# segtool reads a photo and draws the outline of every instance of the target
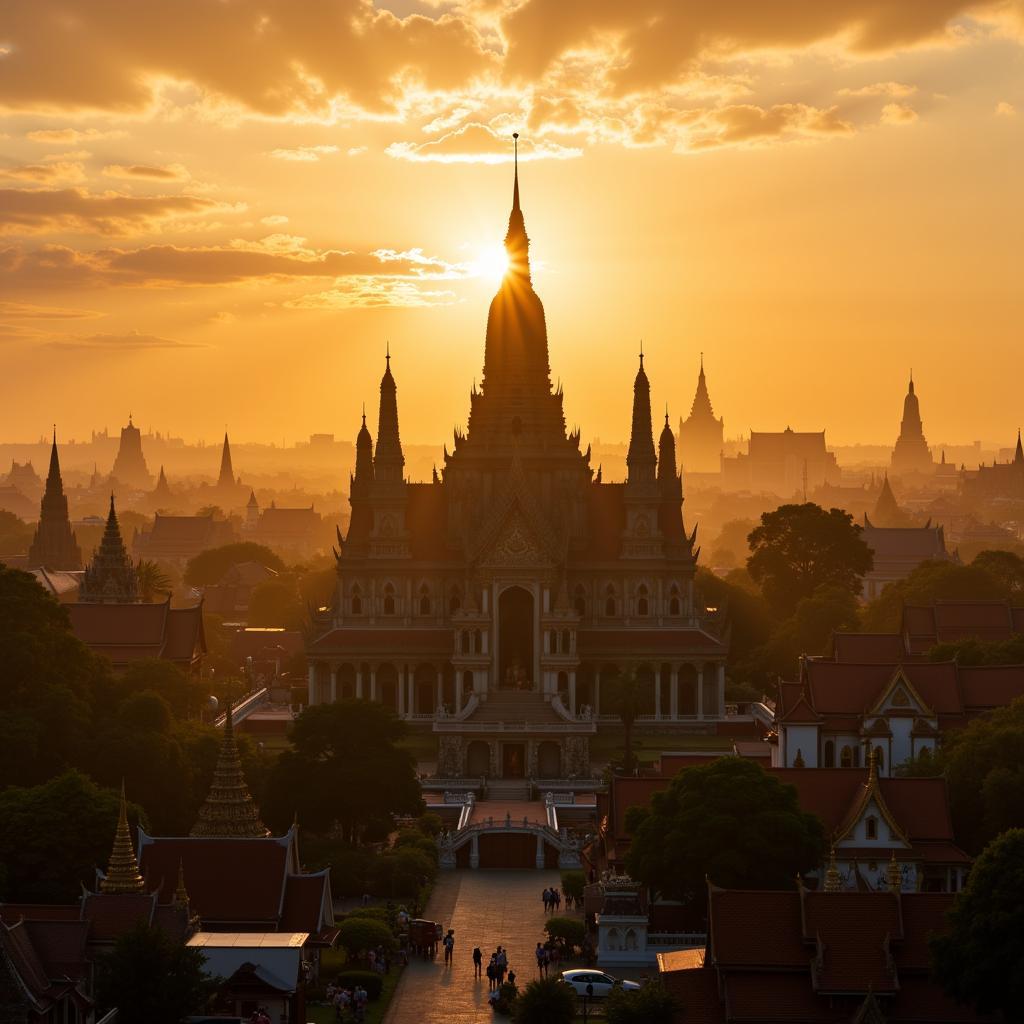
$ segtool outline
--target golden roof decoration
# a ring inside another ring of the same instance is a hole
[[[125,788],[122,780],[119,816],[111,855],[106,876],[100,881],[100,892],[107,894],[144,893],[144,881],[139,871],[138,863],[132,842],[128,822]]]
[[[892,892],[900,892],[902,888],[902,871],[900,866],[895,857],[895,850],[893,850],[890,861],[886,869],[886,878],[889,890]]]
[[[233,729],[233,706],[229,700],[225,718],[224,733],[211,787],[191,833],[192,837],[267,838],[271,834],[259,817],[258,810],[245,781]]]
[[[824,887],[824,891],[829,892],[837,892],[841,890],[842,886],[841,876],[836,863],[835,848],[833,844],[830,851],[830,856],[829,863],[825,878]]]

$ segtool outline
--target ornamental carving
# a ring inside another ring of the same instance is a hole
[[[589,740],[587,736],[574,736],[566,736],[563,741],[563,766],[569,778],[586,778],[590,776]]]
[[[496,542],[483,559],[484,564],[516,567],[546,565],[548,562],[524,520],[519,514],[509,520]]]
[[[460,778],[464,776],[462,738],[456,735],[441,735],[439,739],[438,762],[438,774],[443,778]]]

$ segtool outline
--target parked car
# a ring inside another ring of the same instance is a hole
[[[579,996],[589,995],[594,998],[605,998],[610,994],[613,988],[621,988],[626,991],[633,991],[641,989],[641,985],[634,981],[618,979],[606,973],[590,969],[573,969],[562,972],[561,980],[572,987]]]

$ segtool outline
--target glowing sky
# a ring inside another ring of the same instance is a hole
[[[482,367],[484,322],[511,197],[510,132],[521,131],[522,199],[551,340],[552,377],[564,383],[569,424],[609,441],[627,437],[638,340],[643,338],[655,407],[687,414],[700,350],[728,437],[754,429],[827,429],[830,441],[893,441],[911,365],[930,441],[990,439],[1009,444],[1021,419],[1024,209],[1024,3],[1019,0],[487,0],[374,3],[364,0],[4,0],[0,23],[0,438],[37,438],[55,419],[66,437],[127,419],[189,437],[213,438],[227,423],[236,437],[292,441],[318,430],[353,438],[362,400],[374,411],[385,341],[390,338],[404,438],[438,443],[466,418],[469,388]]]

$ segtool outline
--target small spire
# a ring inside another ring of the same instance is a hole
[[[841,891],[841,876],[837,868],[834,845],[832,845],[830,851],[829,865],[826,874],[824,886],[824,891],[829,892],[836,892]]]
[[[873,748],[869,751],[868,759],[869,775],[867,784],[872,785],[877,783],[878,773],[877,774],[878,760],[877,751]]]
[[[173,905],[178,908],[187,908],[189,902],[189,898],[184,879],[183,859],[179,858],[179,862],[177,884],[174,894]]]
[[[890,892],[899,892],[902,887],[902,872],[899,864],[896,860],[895,849],[891,852],[891,858],[886,870],[886,879]]]
[[[132,843],[127,816],[127,808],[124,783],[122,779],[120,798],[119,816],[111,855],[106,875],[100,884],[101,893],[112,894],[139,893],[144,892],[144,881],[139,871],[138,864]]]
[[[513,206],[513,210],[520,210],[518,175],[518,144],[519,132],[514,132],[512,137],[514,141],[514,183]]]
[[[644,358],[643,345],[643,340],[641,337],[640,342],[640,348],[639,355],[640,365],[640,369],[643,370],[643,362]]]
[[[390,369],[390,346],[389,339],[386,339],[386,369]]]

